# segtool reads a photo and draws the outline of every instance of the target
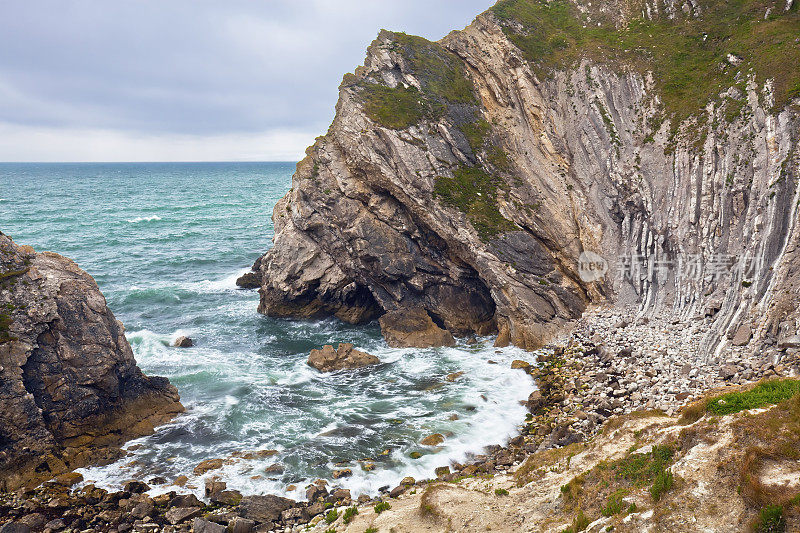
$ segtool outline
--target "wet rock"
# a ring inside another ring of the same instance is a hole
[[[242,495],[239,491],[233,490],[224,490],[212,495],[210,499],[213,504],[219,504],[231,507],[239,505],[242,499]]]
[[[194,346],[194,341],[190,337],[184,336],[180,336],[174,341],[173,346],[175,347],[186,348]]]
[[[227,484],[223,481],[216,478],[206,479],[204,484],[205,496],[211,496],[225,490],[227,488]]]
[[[352,476],[352,470],[350,469],[338,469],[340,470],[335,470],[332,472],[332,476],[334,479],[338,479]]]
[[[134,481],[136,480],[125,483],[124,487],[124,491],[133,494],[140,494],[148,491],[150,488],[148,485],[140,481]]]
[[[167,507],[173,508],[204,507],[204,504],[193,494],[187,494],[185,495],[178,495],[171,499]]]
[[[261,283],[261,272],[248,272],[240,276],[236,281],[236,285],[243,289],[256,289],[260,287]]]
[[[389,496],[392,498],[396,498],[406,492],[407,488],[407,487],[401,484],[396,487],[389,492]]]
[[[349,489],[340,488],[333,491],[330,495],[330,500],[334,502],[345,501],[349,502],[351,499],[351,493]]]
[[[412,477],[408,476],[410,477],[405,477],[401,480],[400,484],[406,486],[410,486],[415,484],[416,480]]]
[[[439,467],[435,469],[435,474],[437,478],[442,478],[450,474],[450,470],[449,466],[442,466],[444,467]]]
[[[214,470],[221,469],[224,464],[224,459],[208,459],[210,460],[205,460],[200,463],[194,468],[193,472],[196,476],[200,476],[210,471]]]
[[[426,310],[422,308],[415,308],[388,312],[379,319],[382,333],[390,347],[411,347],[424,348],[442,346],[455,346],[455,339],[451,333],[435,324]]]
[[[63,474],[55,478],[55,483],[64,487],[71,487],[83,481],[83,477],[80,473],[74,472],[68,472],[70,473]]]
[[[296,502],[292,500],[272,495],[266,495],[262,496],[247,496],[243,498],[239,508],[241,517],[261,522],[274,522],[280,519],[280,516],[283,511],[294,506]]]
[[[187,476],[183,475],[179,475],[172,484],[175,486],[181,487],[185,486],[189,479]]]
[[[321,349],[316,349],[312,350],[307,361],[308,365],[313,367],[322,372],[330,372],[339,370],[359,368],[370,365],[379,364],[380,360],[375,356],[359,350],[355,349],[353,345],[348,343],[341,343],[335,351],[331,345],[326,345]]]
[[[323,486],[315,485],[310,485],[306,491],[306,496],[309,502],[313,502],[320,498],[325,498],[328,493],[327,489]]]
[[[157,476],[150,479],[149,482],[150,485],[156,485],[154,486],[162,485],[166,484],[168,482],[166,478],[161,476]]]
[[[264,473],[268,475],[273,474],[282,474],[285,472],[285,468],[282,464],[278,463],[273,463],[264,469]]]
[[[513,360],[511,364],[511,369],[526,369],[530,367],[530,363],[520,360]]]
[[[445,439],[442,434],[437,433],[428,436],[421,440],[420,444],[427,446],[436,446],[442,443]]]
[[[465,373],[462,370],[457,372],[451,373],[446,376],[446,380],[449,382],[454,382]]]
[[[530,412],[535,415],[542,414],[547,406],[547,401],[543,395],[540,390],[534,390],[529,396],[527,403],[527,407]]]

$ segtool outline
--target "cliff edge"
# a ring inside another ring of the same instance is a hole
[[[71,260],[51,252],[36,253],[31,247],[17,245],[7,235],[0,234],[0,491],[33,485],[72,469],[115,458],[123,441],[153,432],[153,428],[183,411],[176,389],[164,378],[145,376],[137,366],[120,322],[115,319],[94,280]]]

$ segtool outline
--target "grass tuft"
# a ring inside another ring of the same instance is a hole
[[[786,523],[783,515],[784,511],[782,506],[772,505],[766,507],[761,510],[753,527],[753,531],[756,533],[783,533],[786,529]]]
[[[712,413],[719,415],[725,415],[775,404],[788,399],[800,393],[800,380],[790,380],[778,380],[763,382],[746,391],[728,393],[710,400],[707,410]]]

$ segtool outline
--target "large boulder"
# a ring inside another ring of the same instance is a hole
[[[375,364],[379,364],[380,360],[375,356],[354,348],[353,344],[347,343],[341,343],[335,351],[331,345],[326,345],[321,349],[315,349],[311,351],[307,362],[311,366],[322,372],[329,372],[346,369],[353,369]]]
[[[260,522],[276,522],[280,517],[282,512],[294,506],[296,502],[290,499],[285,498],[272,495],[266,495],[262,496],[248,496],[243,498],[239,507],[241,517]]]
[[[452,346],[456,343],[452,334],[436,325],[426,310],[422,308],[414,308],[388,312],[380,318],[381,331],[389,346],[396,347],[412,347],[423,348],[443,346]]]
[[[121,455],[119,446],[129,439],[152,433],[155,426],[164,423],[183,410],[177,391],[165,378],[145,376],[137,366],[121,323],[116,320],[94,280],[71,260],[51,252],[37,253],[29,246],[19,246],[0,232],[0,491],[37,484],[62,473],[102,460],[110,460]]]

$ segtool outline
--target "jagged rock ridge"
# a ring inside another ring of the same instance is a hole
[[[333,315],[352,323],[368,321],[385,312],[423,307],[435,322],[456,335],[500,331],[500,338],[528,348],[539,346],[593,302],[641,303],[642,314],[670,314],[677,320],[714,316],[702,349],[709,357],[736,339],[743,351],[771,350],[797,331],[797,250],[799,73],[798,6],[786,1],[707,2],[586,2],[506,0],[438,43],[384,30],[369,48],[365,64],[343,80],[335,121],[298,165],[291,192],[274,208],[275,244],[262,261],[261,311],[274,316],[313,317]],[[583,276],[579,265],[582,252],[594,252],[608,262],[608,272],[597,278]]]
[[[120,322],[115,319],[93,279],[69,259],[50,252],[37,253],[29,246],[19,246],[0,232],[0,490],[10,490],[23,485],[34,485],[60,473],[118,456],[120,445],[129,439],[151,433],[155,425],[162,424],[183,410],[177,391],[166,378],[146,377],[138,368]]]

